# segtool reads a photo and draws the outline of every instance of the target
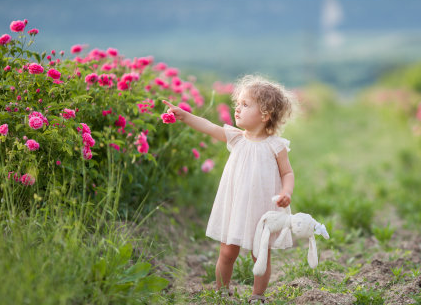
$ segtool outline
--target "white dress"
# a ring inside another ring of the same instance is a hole
[[[285,148],[290,152],[289,145],[290,141],[281,137],[272,135],[261,141],[253,141],[246,138],[242,130],[228,125],[223,125],[227,140],[227,148],[231,152],[222,175],[206,231],[206,236],[221,242],[240,246],[251,251],[253,247],[253,239],[258,222],[263,214],[268,211],[277,211],[281,209],[272,202],[271,198],[280,193],[282,186],[276,155]],[[274,250],[273,244],[279,232],[271,235],[269,246]],[[286,212],[291,213],[289,205]]]

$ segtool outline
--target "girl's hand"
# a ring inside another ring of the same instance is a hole
[[[283,191],[279,194],[279,198],[276,203],[278,207],[282,207],[284,208],[288,206],[291,202],[291,195],[288,193],[284,191]]]
[[[167,113],[173,113],[176,119],[182,121],[185,119],[185,115],[186,111],[176,106],[175,106],[169,102],[165,100],[162,100],[163,103],[169,107],[169,108],[167,111]]]

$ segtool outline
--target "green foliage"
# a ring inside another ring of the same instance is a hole
[[[382,292],[378,291],[373,288],[371,288],[357,287],[353,294],[356,299],[356,301],[352,304],[357,305],[380,305],[384,304],[384,300],[382,296]]]
[[[270,297],[277,301],[273,304],[287,304],[287,303],[292,301],[298,297],[303,294],[302,288],[298,287],[289,286],[289,285],[284,284],[275,288],[277,288],[277,289],[265,295],[266,297]]]
[[[376,238],[380,243],[382,246],[387,247],[389,242],[393,235],[395,231],[395,228],[390,227],[389,223],[388,225],[382,228],[377,226],[373,226],[372,230]]]
[[[371,230],[371,226],[373,218],[374,212],[374,207],[372,202],[368,200],[359,198],[353,198],[345,201],[343,203],[340,207],[339,212],[342,222],[346,228],[350,229],[352,228],[359,229],[368,234]]]
[[[203,266],[205,270],[205,274],[202,277],[203,282],[206,283],[210,283],[214,281],[216,281],[215,270],[215,264],[211,263],[207,263],[203,265]]]
[[[254,281],[254,275],[252,271],[254,264],[253,259],[252,261],[251,253],[250,253],[245,256],[239,255],[235,263],[235,265],[233,271],[233,279],[237,280],[240,283],[248,285],[252,285]]]

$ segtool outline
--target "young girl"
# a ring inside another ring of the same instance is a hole
[[[291,115],[294,104],[291,94],[280,85],[269,81],[261,77],[249,75],[239,80],[232,95],[235,105],[235,124],[243,130],[225,124],[223,127],[216,125],[205,119],[194,115],[164,101],[169,108],[167,112],[175,115],[176,119],[181,121],[195,129],[227,143],[227,147],[230,152],[229,158],[225,166],[207,227],[206,235],[221,242],[219,256],[216,266],[216,276],[217,290],[224,286],[229,289],[233,266],[241,247],[252,251],[254,234],[258,221],[265,212],[279,209],[285,206],[290,214],[290,204],[294,186],[294,175],[288,157],[289,141],[274,135]],[[253,296],[249,299],[249,303],[264,302],[264,292],[267,288],[271,272],[270,263],[270,251],[268,251],[268,263],[265,275],[254,277]],[[276,205],[272,203],[271,198],[277,194],[281,195]],[[274,233],[270,240],[270,249],[277,236]],[[256,258],[252,255],[255,263]]]

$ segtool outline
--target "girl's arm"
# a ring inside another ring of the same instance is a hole
[[[293,192],[294,184],[294,174],[290,163],[288,157],[287,151],[288,150],[284,149],[278,153],[277,158],[278,167],[280,172],[281,179],[282,185],[282,189],[280,194],[280,198],[278,199],[277,204],[280,207],[287,207],[291,202],[291,197]]]
[[[167,101],[162,101],[170,108],[166,111],[169,113],[173,113],[177,120],[179,120],[185,123],[189,126],[198,131],[209,135],[213,137],[218,140],[225,142],[227,141],[225,133],[223,127],[217,125],[204,118],[194,115],[174,105]]]

